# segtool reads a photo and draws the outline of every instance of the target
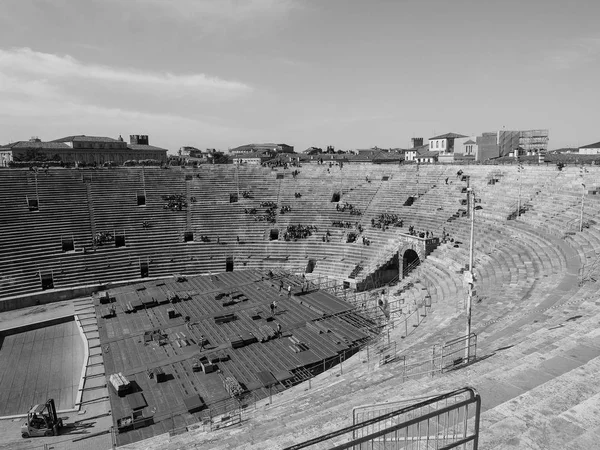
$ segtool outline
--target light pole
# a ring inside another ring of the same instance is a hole
[[[583,227],[584,207],[584,201],[586,189],[586,186],[583,182],[582,185],[583,188],[582,193],[581,203],[580,220],[580,227],[579,231],[581,232],[583,231]]]
[[[474,224],[475,196],[474,191],[471,187],[467,188],[467,193],[469,197],[470,216],[471,222],[469,257],[469,272],[465,272],[465,279],[468,284],[467,301],[466,345],[465,352],[466,363],[470,361],[471,324],[472,308],[472,301],[474,281],[473,261],[474,249]]]
[[[583,231],[583,227],[584,205],[584,201],[586,189],[585,180],[585,173],[587,173],[587,169],[585,168],[583,164],[582,163],[580,170],[580,174],[582,181],[581,185],[582,185],[583,190],[582,191],[581,206],[580,219],[580,224],[579,231],[581,232]]]
[[[522,173],[523,167],[521,163],[518,164],[519,180],[518,200],[517,207],[517,218],[520,217],[521,202],[521,198],[522,178]]]

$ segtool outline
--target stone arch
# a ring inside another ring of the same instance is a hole
[[[414,249],[409,247],[404,250],[402,254],[402,274],[403,278],[407,276],[411,271],[421,263],[421,259],[419,253]]]

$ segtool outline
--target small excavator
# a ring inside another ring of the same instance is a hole
[[[21,434],[23,438],[46,436],[57,436],[60,430],[63,426],[63,418],[58,418],[56,409],[54,399],[50,399],[44,404],[39,404],[34,406],[29,410],[26,421],[21,427]]]

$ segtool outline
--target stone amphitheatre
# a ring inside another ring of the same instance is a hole
[[[597,166],[527,165],[402,165],[348,164],[341,166],[306,164],[291,169],[224,165],[160,168],[50,169],[47,173],[25,170],[0,170],[0,435],[0,449],[67,448],[185,449],[382,448],[597,449],[600,436],[600,361],[598,280],[600,265],[600,201]],[[68,426],[57,437],[21,438],[20,425],[30,406],[53,397]],[[109,377],[119,372],[132,383],[131,393],[120,397]],[[153,419],[131,430],[119,429],[131,412]],[[468,297],[471,305],[471,336],[466,335]],[[473,265],[469,268],[471,223],[473,227]]]

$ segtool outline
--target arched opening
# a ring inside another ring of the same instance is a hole
[[[414,269],[420,264],[420,260],[418,255],[416,251],[412,249],[407,249],[403,255],[403,277],[405,277]]]

